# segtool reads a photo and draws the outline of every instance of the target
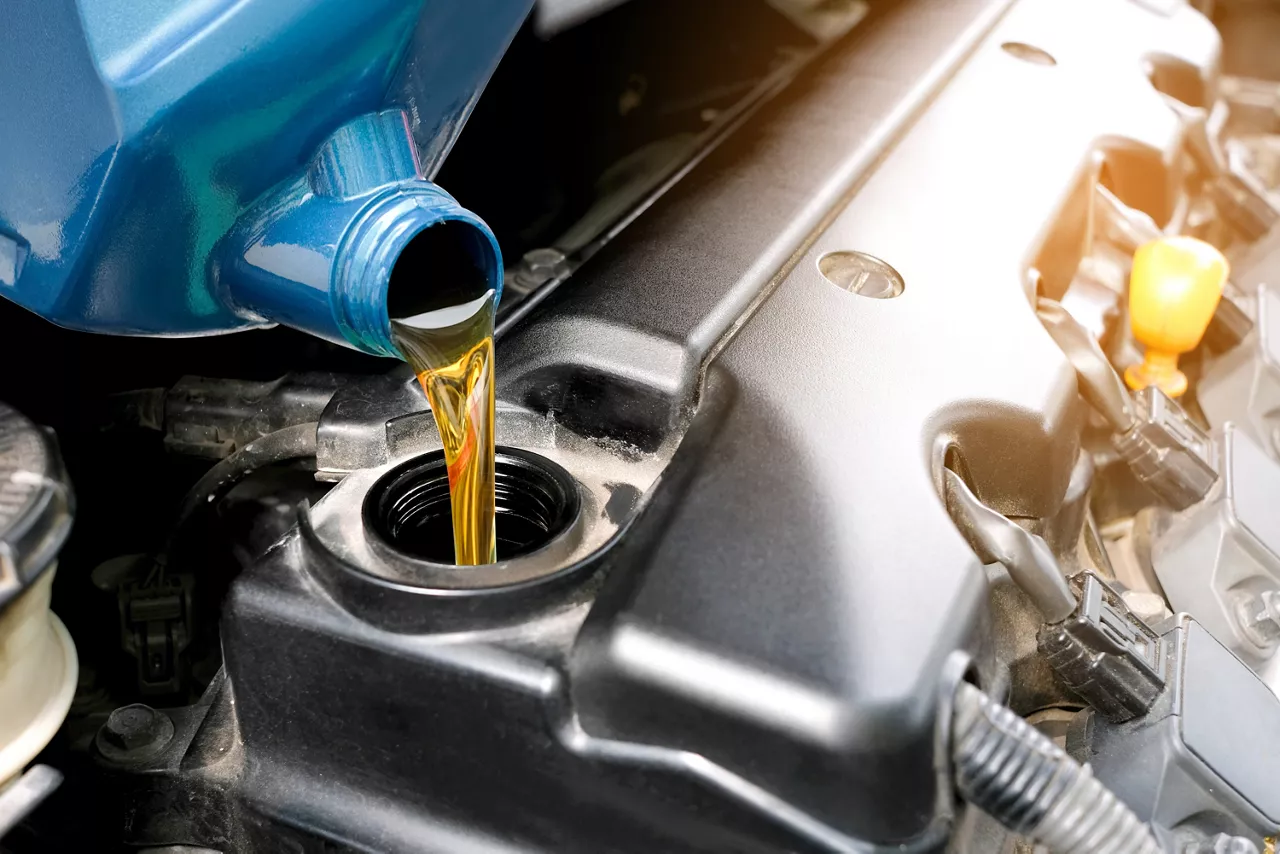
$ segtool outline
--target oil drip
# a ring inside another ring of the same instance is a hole
[[[469,302],[391,321],[392,336],[402,355],[416,373],[427,397],[441,437],[447,468],[452,510],[455,563],[459,565],[478,565],[496,561],[493,347],[495,292],[491,289],[483,296]]]

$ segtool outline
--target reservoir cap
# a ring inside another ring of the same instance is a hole
[[[50,433],[38,427],[11,407],[0,402],[0,611],[51,566],[70,529],[72,517],[72,493],[55,443]]]
[[[1145,346],[1144,362],[1127,368],[1124,379],[1131,389],[1138,390],[1154,385],[1171,397],[1178,397],[1187,390],[1187,378],[1177,367],[1178,357],[1198,345],[1213,317],[1229,273],[1229,263],[1219,250],[1204,241],[1184,236],[1161,237],[1142,245],[1135,254],[1130,280],[1129,303],[1130,325],[1135,338]]]

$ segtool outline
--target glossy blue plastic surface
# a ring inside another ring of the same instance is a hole
[[[421,175],[406,114],[394,110],[360,117],[337,131],[320,149],[307,170],[247,212],[219,249],[217,279],[229,290],[224,300],[258,315],[374,354],[398,356],[391,334],[387,300],[391,271],[405,246],[423,230],[449,221],[467,226],[450,232],[459,251],[467,254],[501,297],[502,280],[501,253],[495,238],[485,224]],[[431,287],[430,277],[416,285]]]
[[[339,181],[332,187],[309,184],[314,210],[273,226],[294,245],[334,257],[335,218],[340,219],[398,183],[424,207],[438,202],[458,217],[471,217],[423,179],[434,173],[533,0],[69,0],[7,0],[0,22],[0,217],[0,294],[66,327],[121,334],[193,336],[285,321],[376,353],[386,351],[360,311],[331,300],[350,328],[325,329],[309,312],[297,313],[299,290],[271,305],[253,285],[221,280],[230,273],[256,275],[249,265],[230,263],[254,218],[301,190],[302,182]],[[389,138],[385,133],[359,139],[360,126],[390,108],[409,117],[417,165],[404,163],[403,122],[391,151],[377,148]],[[319,168],[324,157],[343,152],[345,164]],[[340,181],[360,182],[360,194]]]

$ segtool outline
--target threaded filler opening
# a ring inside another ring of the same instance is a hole
[[[368,493],[363,511],[366,528],[391,548],[411,558],[442,564],[454,564],[452,514],[446,465],[441,450],[407,462],[382,477]],[[499,447],[496,454],[495,493],[497,556],[499,562],[533,553],[567,530],[579,513],[580,501],[576,482],[561,466],[539,455],[519,449]]]
[[[442,190],[423,180],[396,186],[365,207],[344,236],[337,254],[331,305],[339,331],[347,342],[367,353],[400,357],[389,332],[391,319],[408,317],[440,307],[474,299],[492,287],[501,296],[503,270],[499,247],[484,223],[461,207]]]

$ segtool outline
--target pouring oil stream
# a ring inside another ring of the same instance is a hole
[[[428,399],[443,443],[450,489],[455,558],[457,565],[475,565],[496,562],[493,346],[495,293],[492,289],[476,300],[391,322],[393,340],[419,380]]]

